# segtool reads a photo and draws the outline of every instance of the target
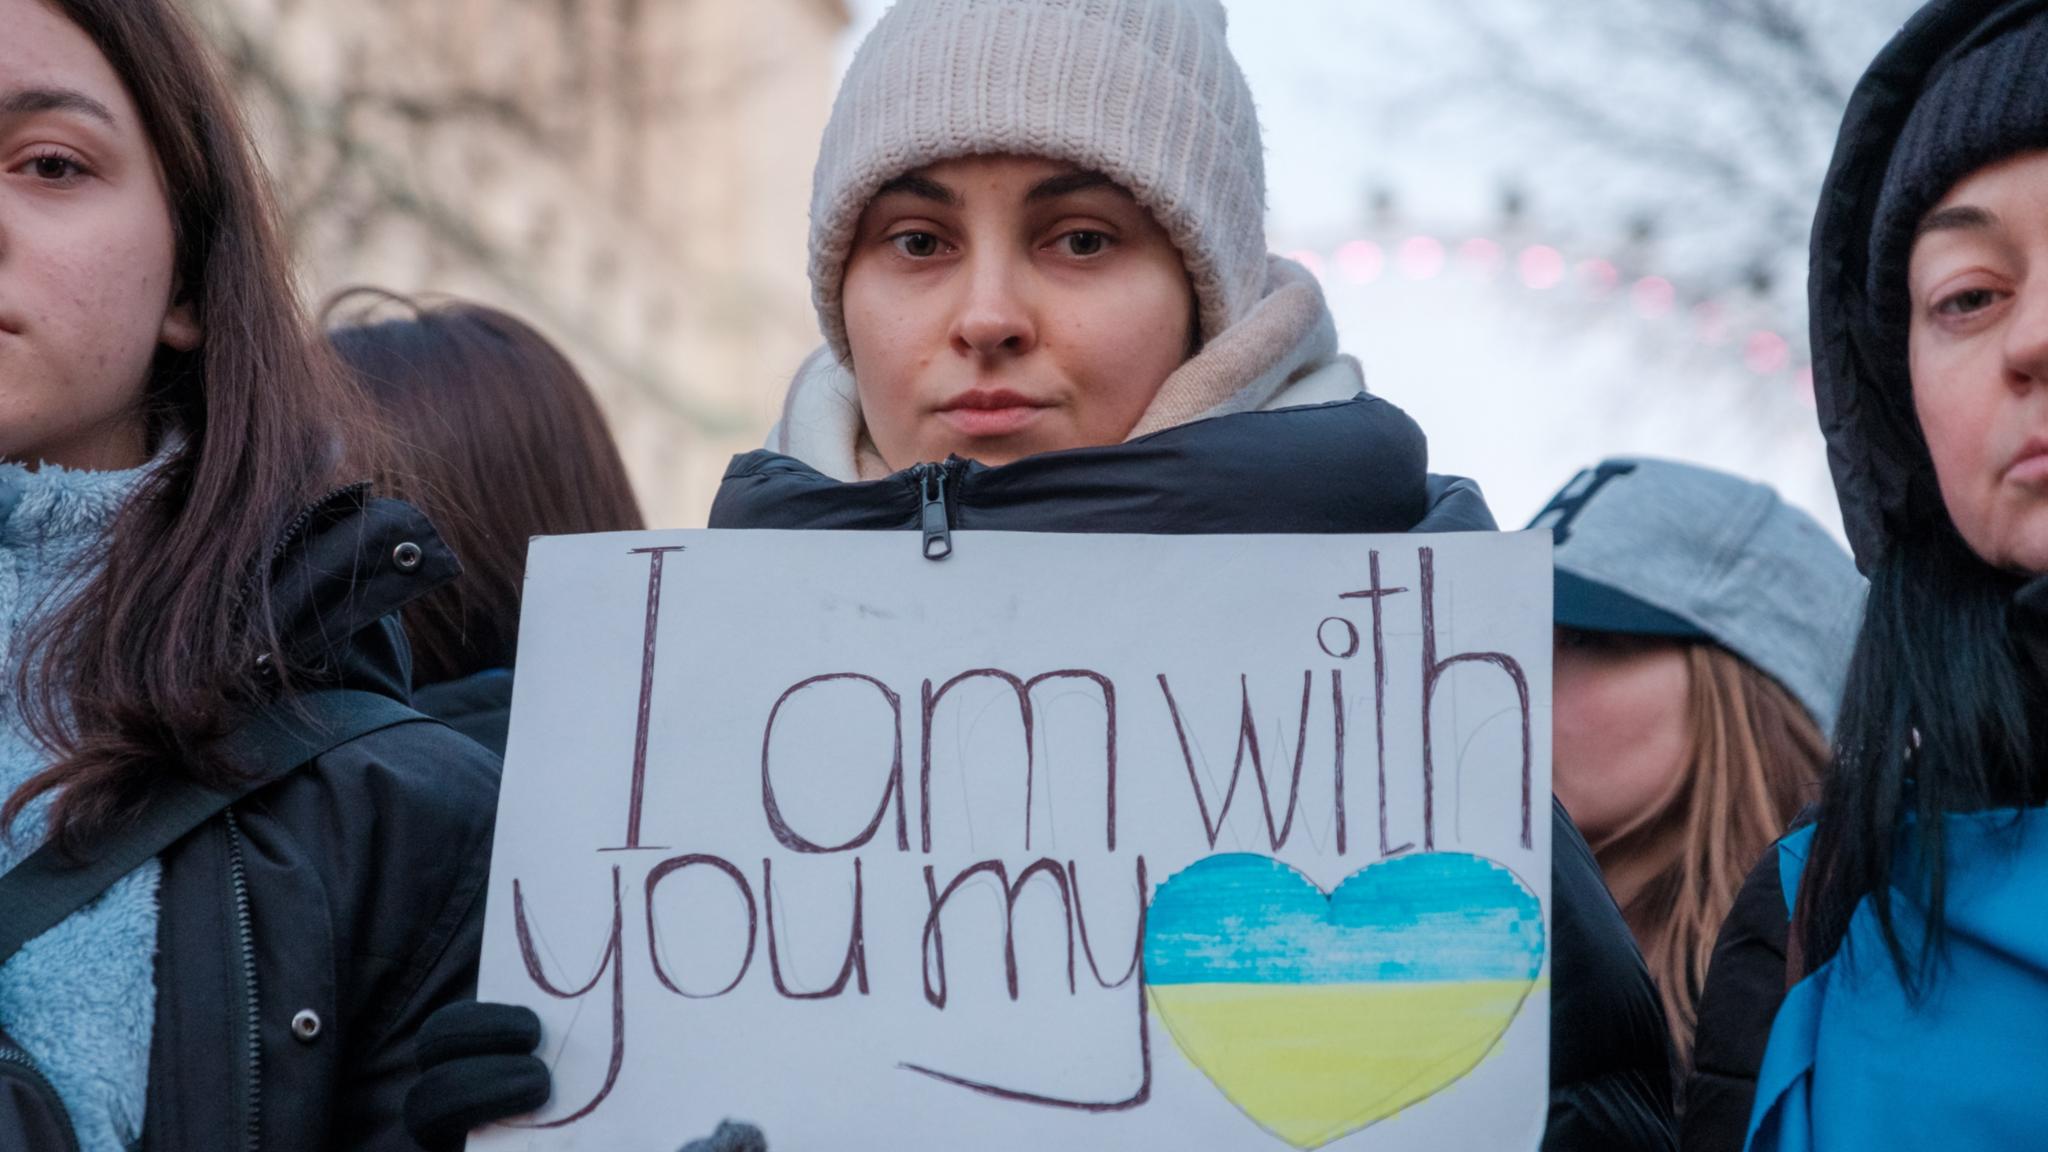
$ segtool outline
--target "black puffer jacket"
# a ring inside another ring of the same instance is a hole
[[[342,745],[199,827],[162,855],[156,1010],[143,1144],[150,1149],[416,1150],[399,1119],[405,1090],[416,1077],[410,1041],[421,1020],[437,1006],[473,993],[499,770],[497,758],[441,724],[410,722]],[[360,486],[337,493],[307,512],[283,548],[275,601],[289,642],[321,664],[321,683],[407,699],[411,660],[393,614],[400,605],[456,574],[458,567],[422,515],[403,503],[370,500]],[[407,572],[394,561],[393,550],[406,541],[422,548],[422,560]]]
[[[1174,428],[1118,446],[1042,454],[997,469],[957,460],[866,483],[835,482],[793,458],[762,451],[740,457],[730,467],[710,515],[713,528],[926,530],[928,549],[934,529],[1192,534],[1491,531],[1496,525],[1471,481],[1427,475],[1425,443],[1411,421],[1384,400],[1363,396],[1348,402],[1220,417]],[[1560,806],[1553,804],[1551,1095],[1545,1149],[1653,1152],[1674,1146],[1668,1033],[1653,984],[1589,851]],[[926,516],[936,495],[942,514],[936,522]]]
[[[1745,879],[1718,934],[1698,1005],[1692,1068],[1685,1086],[1681,1147],[1689,1152],[1738,1152],[1743,1148],[1772,1022],[1787,993],[1789,921],[1777,845],[1771,845]],[[1794,828],[1811,821],[1803,817]]]

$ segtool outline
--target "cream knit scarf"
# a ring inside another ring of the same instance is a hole
[[[1319,286],[1305,267],[1280,257],[1269,255],[1265,293],[1248,314],[1214,338],[1170,376],[1130,434],[1134,438],[1201,419],[1247,411],[1312,405],[1351,398],[1364,389],[1363,374],[1355,358],[1338,354],[1335,324]],[[769,433],[766,448],[798,459],[824,474],[843,481],[878,479],[890,473],[866,432],[853,373],[822,346],[805,361],[789,388],[781,419]]]

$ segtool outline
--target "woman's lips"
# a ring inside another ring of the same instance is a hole
[[[2048,487],[2048,441],[2030,441],[2006,470],[2005,479],[2010,482],[2032,488]]]
[[[1052,405],[1005,389],[993,390],[975,389],[957,396],[940,408],[936,414],[957,432],[972,438],[1004,437],[1021,432],[1041,418]]]
[[[2027,437],[2009,459],[2001,474],[2001,480],[2028,487],[2039,488],[2048,485],[2048,432],[2035,432]]]

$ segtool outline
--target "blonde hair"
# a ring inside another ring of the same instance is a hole
[[[1749,870],[1817,791],[1829,754],[1828,743],[1815,721],[1787,690],[1759,669],[1715,644],[1686,645],[1689,680],[1687,711],[1689,749],[1686,766],[1655,816],[1594,850],[1604,870],[1619,857],[1662,861],[1624,910],[1659,991],[1682,1067],[1690,1067],[1697,1001],[1717,934]]]

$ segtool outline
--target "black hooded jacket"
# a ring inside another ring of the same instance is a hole
[[[1905,517],[1917,510],[1938,508],[1932,465],[1918,428],[1900,358],[1901,334],[1882,330],[1880,313],[1867,298],[1873,220],[1895,147],[1918,98],[1953,60],[2016,23],[2048,11],[2048,0],[1934,0],[1918,11],[1881,51],[1852,93],[1821,195],[1810,241],[1809,314],[1816,402],[1847,534],[1860,566],[1868,571]]]
[[[143,1144],[150,1149],[417,1150],[399,1119],[406,1088],[416,1079],[411,1037],[431,1010],[474,991],[499,770],[496,757],[438,723],[408,723],[347,742],[208,821],[162,854],[155,1014]],[[411,660],[394,614],[401,605],[457,574],[458,565],[421,514],[406,504],[369,498],[361,486],[339,491],[306,512],[281,548],[273,601],[288,644],[318,665],[317,687],[347,687],[407,700]],[[410,570],[393,556],[404,542],[422,549]]]
[[[1876,58],[1850,97],[1811,233],[1809,302],[1816,403],[1846,530],[1859,563],[1866,571],[1885,552],[1908,516],[1940,509],[1939,494],[1899,359],[1900,333],[1883,331],[1867,291],[1873,221],[1893,152],[1919,96],[1952,60],[2018,21],[2048,13],[2048,0],[1934,0],[1914,15]],[[1692,1073],[1687,1084],[1681,1145],[1690,1152],[1732,1152],[1744,1146],[1760,1066],[1777,1007],[1786,994],[1788,919],[1775,847],[1768,850],[1740,891],[1718,939],[1700,1000]]]
[[[734,459],[711,512],[713,528],[885,530],[923,531],[927,552],[949,545],[949,529],[1170,534],[1335,533],[1490,531],[1497,526],[1471,481],[1428,475],[1422,434],[1396,407],[1372,396],[1331,404],[1230,415],[1176,427],[1117,446],[1046,453],[994,468],[956,459],[864,483],[838,482],[789,457],[760,451]],[[1668,1033],[1654,986],[1586,845],[1560,807],[1553,803],[1551,1093],[1545,1149],[1653,1152],[1674,1146]]]

